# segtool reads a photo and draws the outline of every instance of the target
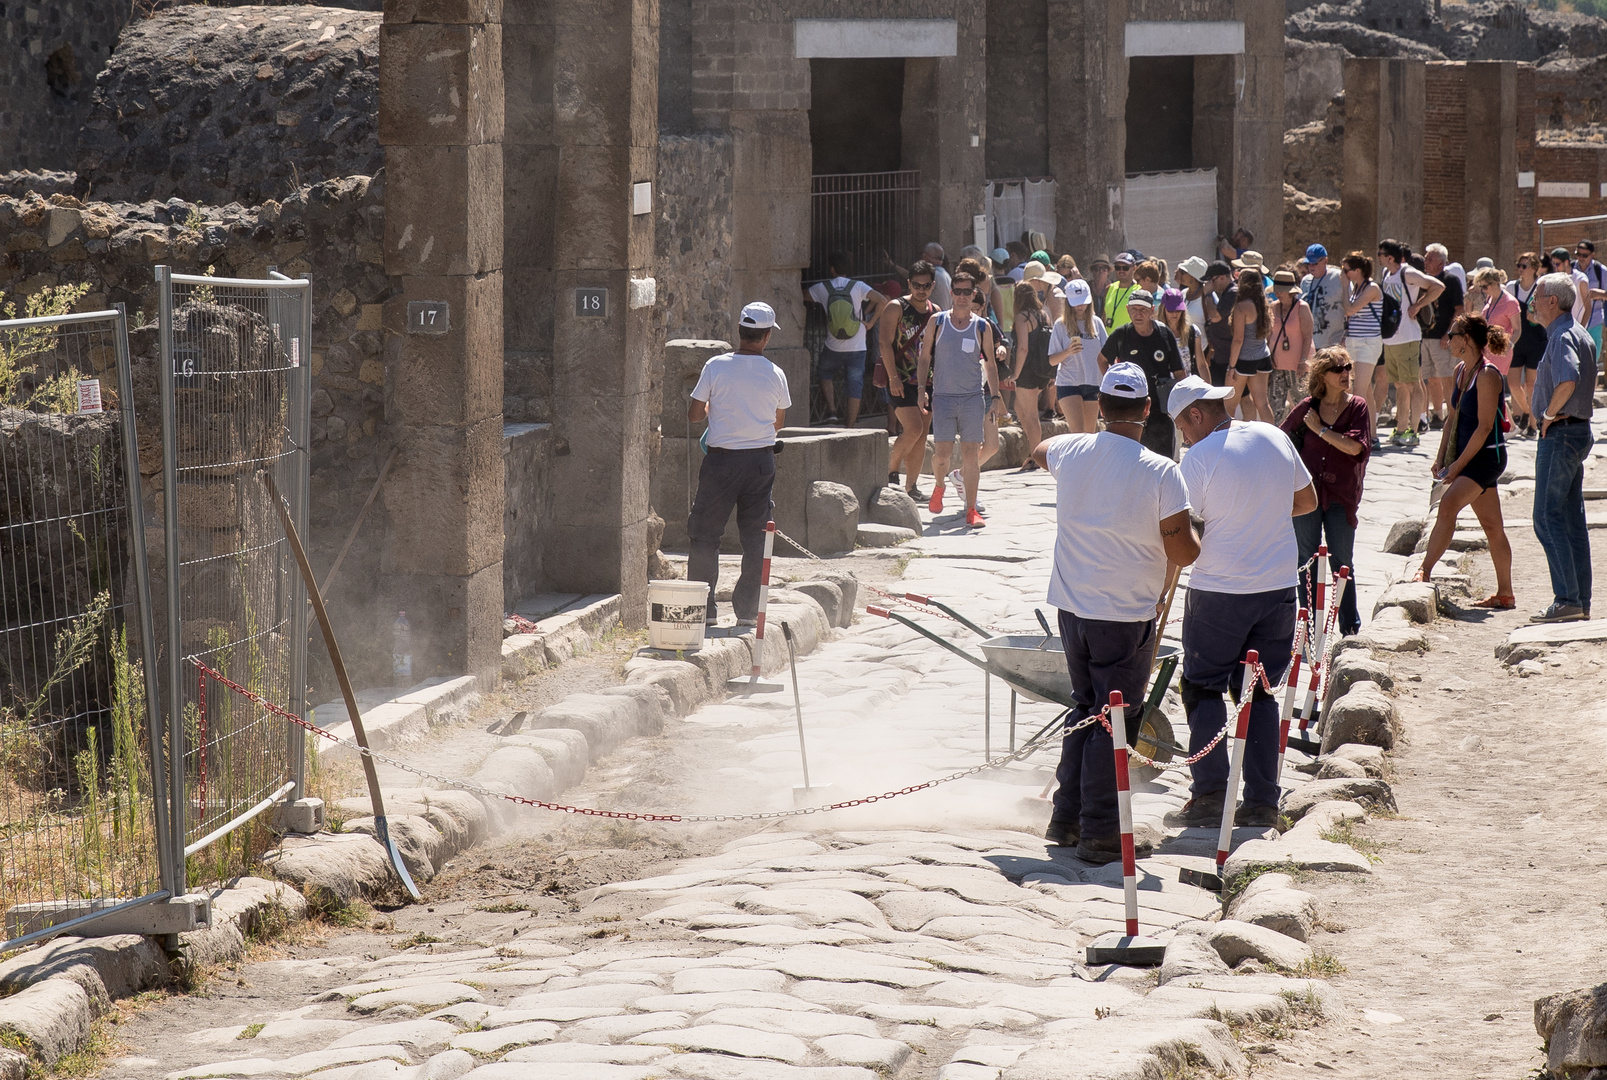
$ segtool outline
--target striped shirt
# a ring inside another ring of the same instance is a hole
[[[1381,337],[1381,322],[1382,304],[1380,299],[1367,304],[1354,314],[1347,316],[1346,323],[1346,336],[1353,338],[1372,338]],[[1358,291],[1352,290],[1347,298],[1347,302],[1353,303]],[[1363,282],[1360,291],[1364,291],[1373,282]]]

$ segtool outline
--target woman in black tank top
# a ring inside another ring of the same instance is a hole
[[[1014,292],[1015,319],[1014,324],[1015,351],[1013,373],[1006,388],[1012,389],[1015,412],[1022,427],[1026,445],[1034,449],[1043,439],[1038,403],[1041,392],[1053,379],[1052,368],[1048,361],[1048,344],[1051,332],[1051,321],[1033,285],[1024,281],[1016,286]],[[1036,470],[1038,466],[1030,457],[1019,471],[1028,472]]]
[[[1544,327],[1530,318],[1531,303],[1539,272],[1539,258],[1534,252],[1524,252],[1517,260],[1518,278],[1507,285],[1508,290],[1519,303],[1522,315],[1520,335],[1513,346],[1513,357],[1508,376],[1515,424],[1524,435],[1533,435],[1535,430],[1531,414],[1530,398],[1539,362],[1544,352],[1546,340]]]

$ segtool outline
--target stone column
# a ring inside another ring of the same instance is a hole
[[[1470,266],[1479,257],[1489,255],[1501,267],[1514,265],[1519,226],[1516,179],[1518,171],[1518,63],[1486,60],[1466,64],[1466,130],[1480,147],[1478,153],[1465,155],[1465,203],[1467,218],[1461,261]]]
[[[951,57],[906,59],[904,96],[901,114],[902,137],[901,159],[906,168],[919,170],[921,189],[916,225],[922,242],[938,241],[944,248],[951,273],[957,264],[960,249],[973,242],[973,216],[983,211],[981,193],[985,176],[986,105],[985,4],[964,4],[957,6],[957,54]]]
[[[1341,248],[1372,253],[1378,241],[1389,236],[1420,248],[1424,198],[1423,147],[1425,99],[1425,68],[1422,60],[1349,58],[1344,62],[1346,117],[1341,186]]]
[[[415,677],[468,673],[495,681],[500,667],[504,482],[502,455],[502,163],[503,105],[499,0],[399,0],[388,5],[381,33],[380,141],[386,154],[385,268],[395,287],[384,307],[387,419],[401,452],[388,475],[383,494],[389,521],[381,560],[398,608],[407,610],[412,626]]]
[[[1285,83],[1284,0],[1235,0],[1234,17],[1245,24],[1245,51],[1237,60],[1241,80],[1234,117],[1233,182],[1230,205],[1221,207],[1231,218],[1233,228],[1246,227],[1255,235],[1257,247],[1272,266],[1278,263],[1284,248],[1282,141],[1284,130]]]
[[[1048,0],[1049,108],[1049,170],[1056,178],[1056,246],[1086,263],[1099,254],[1111,255],[1125,244],[1122,205],[1125,170],[1125,108],[1127,77],[1123,30],[1127,17],[1127,0]]]
[[[649,390],[656,331],[649,291],[653,256],[653,207],[636,214],[634,186],[655,179],[658,48],[656,6],[650,0],[506,0],[503,62],[509,71],[510,180],[506,196],[510,362],[521,363],[533,413],[553,423],[552,505],[542,566],[548,588],[566,592],[621,594],[623,623],[645,626],[649,465]],[[580,289],[599,306],[579,307]]]

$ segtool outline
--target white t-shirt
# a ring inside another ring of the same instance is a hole
[[[829,351],[850,352],[862,352],[866,350],[866,333],[863,320],[868,315],[865,299],[872,291],[871,287],[861,281],[854,280],[850,289],[847,277],[831,278],[831,287],[837,289],[847,289],[861,322],[858,332],[851,338],[839,339],[827,334],[825,338],[825,349]],[[814,302],[825,308],[829,294],[826,282],[818,282],[808,290],[808,294]]]
[[[1571,310],[1572,319],[1581,327],[1588,327],[1592,304],[1588,297],[1589,281],[1585,274],[1575,268],[1570,270],[1570,275],[1574,283],[1576,295],[1576,300]]]
[[[1607,289],[1607,266],[1593,259],[1589,271],[1580,271],[1576,262],[1573,273],[1586,277],[1586,288]],[[1604,305],[1602,301],[1588,301],[1590,312],[1588,326],[1592,327],[1603,325]]]
[[[1189,589],[1234,594],[1252,594],[1296,586],[1298,575],[1298,549],[1291,518],[1292,496],[1313,481],[1288,437],[1276,426],[1258,422],[1236,422],[1185,450],[1181,466],[1192,506],[1205,524],[1201,554],[1190,572]]]
[[[1108,336],[1102,320],[1093,315],[1094,336],[1082,338],[1082,351],[1065,359],[1056,367],[1055,386],[1079,386],[1092,385],[1097,387],[1101,380],[1102,374],[1099,369],[1099,353]],[[1061,352],[1070,347],[1071,335],[1065,322],[1056,319],[1053,326],[1048,347],[1049,354]]]
[[[1459,262],[1448,262],[1444,268],[1444,273],[1455,276],[1462,288],[1463,295],[1466,296],[1469,288],[1468,276],[1464,267]]]
[[[1422,341],[1421,327],[1408,309],[1420,299],[1425,288],[1420,282],[1407,279],[1403,282],[1403,277],[1408,268],[1404,266],[1392,273],[1386,272],[1381,281],[1381,286],[1384,292],[1397,300],[1401,308],[1400,322],[1395,334],[1383,340],[1385,345],[1396,345]]]
[[[1053,569],[1047,594],[1048,603],[1086,619],[1140,623],[1154,619],[1165,584],[1168,561],[1160,531],[1160,520],[1190,508],[1188,495],[1179,466],[1128,438],[1109,432],[1061,435],[1049,441],[1046,458],[1057,487],[1057,532]]]
[[[709,412],[708,446],[729,449],[751,449],[772,446],[776,440],[775,415],[778,409],[790,408],[792,403],[786,376],[779,367],[762,355],[747,353],[727,353],[708,359],[690,397],[707,404]]]
[[[1199,330],[1202,340],[1205,333],[1206,322],[1203,304],[1203,290],[1201,295],[1195,299],[1186,301],[1186,309],[1188,321]]]

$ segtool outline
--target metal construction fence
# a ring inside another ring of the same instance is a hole
[[[169,745],[180,748],[172,773],[172,846],[190,861],[205,849],[210,866],[194,867],[201,876],[223,876],[267,845],[263,811],[301,788],[304,732],[274,719],[248,699],[213,691],[210,702],[194,661],[200,661],[296,715],[304,715],[307,600],[276,512],[257,472],[268,470],[289,500],[297,530],[306,533],[310,393],[310,282],[285,278],[261,281],[179,275],[157,267],[161,303],[159,333],[162,408],[165,565],[178,570],[166,576],[166,685],[174,688],[168,713]]]
[[[311,283],[275,275],[270,281],[156,274],[161,298],[156,358],[159,403],[144,398],[145,412],[160,414],[160,480],[142,497],[133,364],[122,310],[0,322],[0,952],[73,928],[112,909],[180,895],[193,883],[239,874],[270,842],[265,814],[275,803],[300,797],[304,780],[304,731],[210,680],[202,681],[199,662],[259,694],[275,706],[305,716],[307,596],[259,473],[266,470],[286,496],[297,528],[305,532],[308,517]],[[148,469],[154,471],[156,415],[146,415]]]
[[[0,908],[9,916],[0,938],[28,940],[44,925],[64,922],[80,910],[61,906],[66,899],[115,898],[121,901],[160,898],[172,884],[162,866],[160,838],[168,823],[154,678],[151,591],[141,523],[140,475],[125,317],[121,310],[0,321]]]

